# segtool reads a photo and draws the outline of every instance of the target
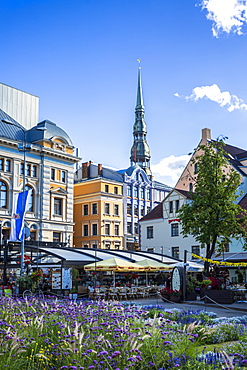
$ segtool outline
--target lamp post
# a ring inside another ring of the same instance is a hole
[[[6,124],[14,126],[21,130],[23,133],[23,139],[22,143],[18,143],[18,150],[23,153],[23,184],[22,188],[24,193],[26,185],[26,152],[31,150],[32,149],[32,145],[31,143],[27,143],[26,138],[26,136],[27,130],[20,125],[16,124],[16,123],[6,119],[2,119],[2,122],[6,123]],[[23,230],[24,236],[23,234],[23,239],[21,242],[21,252],[20,271],[20,275],[21,277],[24,273],[24,257],[25,237],[25,230],[24,223],[25,219],[24,208],[25,207],[24,194],[23,195],[22,199],[23,217]],[[46,127],[41,126],[43,127],[36,127],[36,130],[41,131],[45,131]]]
[[[26,131],[23,127],[18,125],[11,121],[7,120],[2,120],[3,122],[16,127],[22,131],[24,136],[23,141],[22,143],[18,143],[18,150],[22,152],[23,152],[23,184],[22,188],[23,194],[22,199],[23,219],[23,233],[25,233],[24,228],[25,217],[24,212],[25,203],[24,202],[24,193],[26,185],[26,151],[31,150],[32,146],[31,144],[26,142]],[[21,251],[20,272],[20,276],[23,276],[24,272],[24,257],[25,239],[25,235],[23,235],[23,237],[21,241]]]
[[[24,272],[24,260],[25,240],[25,218],[24,209],[25,205],[24,200],[24,193],[26,185],[26,150],[30,150],[31,148],[31,144],[27,145],[29,146],[27,148],[26,137],[26,130],[23,129],[24,136],[24,140],[22,144],[18,144],[18,149],[19,151],[23,151],[23,187],[22,185],[23,193],[22,201],[23,217],[23,233],[24,233],[23,237],[21,241],[21,252],[20,271],[20,276],[23,276]]]

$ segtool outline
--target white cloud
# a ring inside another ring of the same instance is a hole
[[[231,32],[236,33],[239,35],[243,34],[242,29],[247,20],[247,2],[242,0],[202,0],[201,4],[202,8],[207,10],[208,14],[206,15],[207,19],[213,21],[212,31],[214,36],[218,37],[221,32],[225,32],[229,34]]]
[[[183,98],[187,100],[197,101],[204,98],[208,99],[217,103],[222,107],[226,107],[229,112],[231,112],[237,109],[243,110],[247,110],[247,104],[245,104],[243,100],[238,98],[236,95],[232,95],[227,91],[222,92],[219,87],[215,84],[214,84],[210,86],[205,86],[197,87],[192,90],[192,94],[189,96],[182,96],[177,93],[173,95],[178,97]]]
[[[157,164],[151,166],[151,168],[153,175],[156,180],[164,183],[172,187],[175,186],[175,185],[188,162],[190,158],[190,156],[188,155],[184,155],[176,157],[173,155],[170,156],[163,159]]]

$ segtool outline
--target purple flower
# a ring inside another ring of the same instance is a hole
[[[99,352],[97,356],[99,357],[100,356],[108,355],[108,352],[106,351],[103,351]]]

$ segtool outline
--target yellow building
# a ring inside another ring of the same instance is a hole
[[[124,245],[123,240],[123,185],[120,181],[109,179],[103,176],[103,170],[101,165],[93,165],[89,162],[83,163],[81,168],[75,173],[74,194],[74,247],[92,248],[113,249],[123,249]]]

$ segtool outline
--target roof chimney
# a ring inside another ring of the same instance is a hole
[[[211,130],[207,128],[203,128],[205,129],[202,129],[202,137],[201,142],[202,144],[206,144],[208,140],[211,140]]]
[[[82,163],[82,178],[84,179],[89,177],[89,167],[91,163],[92,162],[84,162],[86,163]]]
[[[98,176],[101,176],[102,174],[102,164],[98,164]]]

